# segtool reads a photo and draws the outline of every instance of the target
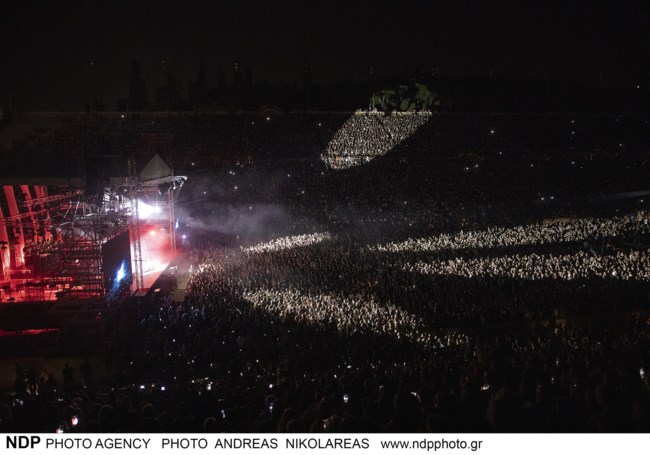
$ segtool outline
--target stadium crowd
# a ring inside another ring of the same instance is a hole
[[[650,328],[641,296],[647,294],[647,279],[638,277],[622,286],[597,278],[597,263],[587,265],[593,281],[573,287],[568,279],[542,280],[536,285],[499,278],[455,281],[446,276],[412,282],[412,274],[403,275],[394,265],[402,261],[342,235],[290,237],[245,249],[226,246],[201,246],[202,261],[193,273],[184,305],[161,308],[141,321],[134,339],[129,340],[134,355],[125,357],[114,379],[117,384],[135,384],[121,391],[123,400],[140,399],[141,411],[132,411],[131,420],[151,415],[157,432],[182,429],[222,431],[646,431],[649,406],[645,375]],[[549,225],[549,233],[527,243],[536,247],[582,250],[585,236],[593,242],[637,237],[646,230],[645,216],[641,215],[598,220],[575,220],[562,222],[566,242],[556,240],[558,225]],[[633,313],[622,316],[620,297],[637,298],[628,309]],[[514,230],[523,236],[539,234],[539,225]],[[594,223],[611,226],[601,233],[584,228]],[[518,242],[509,245],[491,244],[486,249],[518,248]],[[399,255],[419,257],[422,251],[402,250]],[[438,254],[429,247],[427,254]]]
[[[333,169],[344,169],[368,163],[370,160],[384,155],[416,133],[433,115],[429,112],[405,113],[396,112],[389,114],[374,111],[368,112],[360,111],[351,116],[332,137],[322,158]]]
[[[647,244],[650,226],[642,197],[623,194],[643,187],[647,162],[636,146],[646,134],[642,123],[626,130],[631,120],[548,118],[536,123],[525,117],[443,117],[425,122],[414,116],[366,114],[349,118],[328,115],[287,118],[217,117],[126,121],[109,126],[137,145],[136,132],[171,130],[184,167],[213,163],[223,156],[241,158],[252,151],[258,162],[244,167],[225,164],[188,182],[184,197],[203,203],[179,207],[179,212],[201,221],[202,239],[191,246],[195,257],[184,303],[156,305],[141,313],[130,330],[119,330],[105,361],[110,380],[101,382],[88,373],[77,379],[69,369],[62,384],[44,374],[42,383],[17,365],[14,397],[0,408],[1,431],[327,432],[650,431],[650,390],[647,377],[650,333],[647,298],[650,292]],[[210,217],[242,218],[240,238],[221,238]],[[336,165],[335,154],[349,156],[377,158],[358,166]],[[269,205],[281,207],[266,218],[253,216]],[[242,231],[254,223],[263,227],[248,239]],[[230,155],[215,147],[220,141],[233,149]],[[605,144],[617,134],[630,140]],[[593,193],[612,195],[611,199],[593,198]]]

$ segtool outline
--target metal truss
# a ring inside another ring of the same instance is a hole
[[[35,229],[39,231],[38,241],[33,241],[27,244],[24,252],[26,256],[33,258],[35,270],[30,274],[39,286],[55,289],[62,297],[82,299],[95,298],[105,296],[102,255],[101,248],[104,243],[125,231],[127,227],[128,211],[122,204],[106,204],[98,205],[85,202],[80,192],[56,195],[41,199],[38,203],[49,207],[5,219],[5,223],[12,225],[28,222],[35,219]]]
[[[176,247],[173,191],[180,188],[188,178],[184,176],[168,176],[144,181],[139,179],[135,170],[135,161],[133,157],[129,161],[129,178],[124,182],[112,185],[109,189],[111,193],[119,195],[128,194],[130,201],[130,221],[129,226],[133,248],[133,256],[132,261],[134,265],[133,277],[136,289],[144,288],[143,259],[141,241],[139,207],[138,197],[143,194],[162,193],[167,193],[168,201],[168,218],[170,238],[170,251],[175,251]]]
[[[135,161],[132,157],[129,161],[129,177],[120,183],[106,187],[102,201],[87,202],[82,191],[69,188],[60,193],[21,202],[19,206],[27,211],[13,216],[0,218],[0,225],[5,225],[26,237],[24,254],[32,258],[37,270],[27,271],[29,281],[58,292],[62,297],[84,299],[103,297],[106,293],[104,286],[104,274],[101,248],[104,243],[129,230],[133,247],[133,280],[137,289],[143,288],[143,262],[141,246],[138,195],[156,192],[163,195],[167,192],[171,249],[175,250],[174,207],[174,190],[179,189],[188,178],[184,176],[172,176],[143,181],[136,174]]]

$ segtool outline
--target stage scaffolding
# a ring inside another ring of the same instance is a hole
[[[106,296],[101,245],[129,229],[133,248],[133,282],[137,290],[143,287],[142,258],[140,243],[138,199],[144,195],[155,192],[165,196],[167,200],[170,231],[170,247],[174,248],[173,192],[182,186],[188,177],[182,176],[171,176],[143,181],[136,176],[133,165],[128,178],[106,187],[102,198],[86,198],[83,191],[78,188],[58,188],[58,194],[34,198],[20,205],[23,213],[7,217],[0,216],[0,227],[4,227],[8,233],[8,245],[2,244],[3,269],[9,264],[10,256],[9,251],[14,251],[10,265],[2,276],[3,288],[11,295],[19,295],[29,290],[32,294],[53,295],[61,299],[94,299]],[[20,242],[26,246],[21,253],[14,247]],[[20,253],[20,261],[15,260]]]
[[[54,292],[57,298],[78,299],[91,299],[105,296],[101,245],[127,229],[128,209],[124,204],[119,208],[84,200],[83,192],[78,192],[72,197],[58,201],[48,207],[43,218],[37,218],[36,229],[47,234],[42,241],[29,241],[24,250],[25,268],[16,270],[11,281],[15,283],[16,288],[23,286],[39,287],[50,294]],[[20,275],[23,279],[16,279]]]

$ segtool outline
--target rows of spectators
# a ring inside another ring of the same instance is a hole
[[[293,245],[289,237],[273,245],[282,248],[256,248],[205,247],[201,265],[193,272],[185,305],[160,311],[141,321],[140,351],[148,354],[139,368],[126,368],[134,381],[155,384],[160,389],[162,371],[176,383],[188,384],[195,399],[206,394],[218,403],[212,413],[216,430],[236,431],[646,431],[649,408],[645,353],[650,334],[643,298],[648,290],[646,277],[635,277],[623,287],[606,280],[592,280],[573,287],[564,275],[532,285],[524,280],[485,279],[453,280],[447,275],[419,280],[395,270],[395,257],[342,236],[312,237],[306,246],[299,235]],[[575,231],[595,221],[575,220],[564,225],[571,239],[547,244],[555,225],[548,223],[549,233],[528,244],[539,248],[582,251],[584,239]],[[643,217],[632,216],[598,220],[600,224],[618,224],[601,235],[608,241],[634,238],[646,229]],[[632,317],[624,317],[619,308],[621,295],[634,300]],[[587,275],[598,275],[598,263],[587,263]],[[600,235],[584,229],[583,235],[595,242]],[[496,245],[498,253],[521,245]],[[417,257],[422,251],[404,250],[399,254]],[[530,235],[538,235],[540,227],[532,226]],[[598,319],[614,317],[616,324]],[[566,268],[581,266],[568,262]],[[480,315],[480,324],[471,323]]]
[[[647,376],[650,340],[647,214],[643,194],[631,192],[645,188],[647,162],[637,145],[648,136],[642,119],[548,117],[442,116],[417,125],[417,133],[407,138],[411,117],[390,117],[365,114],[355,117],[331,115],[271,117],[245,116],[118,120],[95,128],[112,129],[126,147],[140,147],[142,133],[171,132],[181,168],[215,164],[223,157],[255,156],[251,165],[218,164],[212,171],[192,176],[181,192],[177,211],[182,222],[193,219],[188,231],[206,242],[189,244],[196,258],[183,304],[158,304],[140,316],[135,327],[120,329],[106,361],[107,383],[68,379],[65,386],[17,387],[15,398],[0,408],[3,429],[22,431],[279,431],[283,432],[438,431],[649,431],[650,393]],[[331,152],[361,151],[360,156],[377,156],[389,144],[393,150],[360,166],[328,168],[319,158],[327,155]],[[353,123],[351,133],[344,135],[346,121]],[[382,133],[370,136],[368,129],[379,127]],[[456,157],[452,160],[431,160],[432,156]]]
[[[118,156],[156,152],[173,155],[177,170],[184,173],[196,166],[212,165],[224,161],[242,161],[250,157],[254,159],[275,159],[349,156],[355,153],[363,155],[361,145],[369,145],[367,156],[382,154],[402,142],[398,149],[427,157],[493,156],[524,157],[531,160],[553,157],[623,157],[642,156],[650,133],[648,119],[627,116],[533,115],[499,114],[492,115],[444,114],[430,117],[426,114],[296,114],[265,113],[237,115],[170,113],[166,115],[142,116],[106,116],[53,119],[51,127],[39,129],[27,137],[13,141],[14,156],[26,154],[32,157],[75,157],[85,153]]]
[[[453,251],[467,249],[504,248],[523,245],[540,245],[583,241],[587,239],[596,240],[626,235],[638,235],[646,233],[649,228],[647,216],[642,210],[633,216],[619,216],[608,219],[600,218],[583,218],[564,220],[513,227],[489,227],[485,230],[436,235],[432,237],[410,239],[398,242],[390,242],[384,245],[378,245],[374,249],[381,252],[398,252],[406,250],[420,252]]]
[[[379,112],[358,112],[348,119],[334,135],[328,144],[325,153],[321,158],[333,169],[344,169],[365,164],[372,159],[385,155],[401,143],[416,133],[418,129],[427,123],[431,118],[432,114],[427,112],[386,114]]]

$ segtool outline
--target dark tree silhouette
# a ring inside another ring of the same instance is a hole
[[[221,90],[225,88],[227,84],[225,75],[223,67],[220,63],[218,66],[217,72],[216,83],[217,89]]]
[[[101,101],[96,98],[93,98],[93,102],[94,110],[97,112],[103,112],[105,109],[105,104]]]
[[[128,104],[127,103],[126,99],[122,98],[119,98],[116,105],[116,110],[119,112],[123,112],[127,111]]]
[[[252,88],[253,84],[252,73],[251,68],[247,66],[245,69],[243,80],[243,89],[246,91],[250,91]]]
[[[193,105],[203,105],[207,103],[208,88],[206,72],[205,65],[203,60],[201,60],[198,75],[195,83],[191,85],[190,96],[190,100]]]
[[[242,94],[243,76],[241,67],[239,61],[235,61],[234,69],[234,73],[233,86],[236,96],[237,102],[238,109],[242,109],[243,100],[242,98]]]
[[[307,110],[311,109],[312,81],[312,77],[311,66],[308,58],[307,58],[304,65],[302,80],[303,100],[303,108]]]
[[[158,109],[167,110],[181,110],[185,108],[186,103],[182,94],[182,83],[177,79],[168,71],[166,74],[166,85],[156,88],[156,105]]]
[[[129,111],[143,111],[147,106],[147,93],[146,84],[142,74],[142,69],[139,63],[135,60],[131,63],[129,86]]]

